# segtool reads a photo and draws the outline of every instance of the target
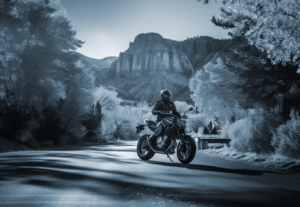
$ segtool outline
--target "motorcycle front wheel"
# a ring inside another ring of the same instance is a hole
[[[140,139],[137,145],[137,154],[140,159],[144,160],[148,160],[152,158],[155,154],[156,153],[152,151],[149,146],[147,142],[147,140],[150,135],[151,134],[145,134],[147,135],[143,135]]]
[[[177,156],[179,161],[183,164],[187,164],[191,162],[194,158],[196,153],[196,145],[194,139],[190,137],[186,137],[184,143],[180,143],[177,148]],[[182,146],[184,145],[185,147]]]

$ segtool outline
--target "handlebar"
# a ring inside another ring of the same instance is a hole
[[[137,128],[136,133],[138,134],[143,130],[145,129],[145,125],[143,124],[137,124],[139,125],[135,128]]]
[[[173,114],[169,113],[160,112],[160,114],[170,116],[172,116],[176,118],[182,118],[187,119],[188,118],[185,114],[181,117],[179,117]]]
[[[173,116],[178,117],[175,115],[170,113],[158,112],[163,115]]]

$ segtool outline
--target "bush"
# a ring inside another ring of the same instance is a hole
[[[186,103],[187,102],[179,101],[175,101],[174,103],[176,107],[176,108],[181,114],[182,116],[184,112],[188,111],[190,107],[194,107],[193,106]],[[192,113],[191,111],[190,113]],[[195,108],[194,109],[195,111]]]
[[[93,102],[90,106],[90,110],[89,113],[88,113],[83,116],[84,118],[81,123],[81,125],[85,127],[87,131],[86,135],[84,136],[88,139],[86,140],[95,140],[95,142],[98,138],[97,131],[98,128],[101,128],[101,124],[103,115],[102,112],[102,108],[98,100],[96,103],[96,106]]]
[[[141,136],[135,134],[137,123],[143,124],[145,119],[150,119],[155,120],[155,119],[151,112],[151,108],[144,102],[140,102],[135,106],[117,106],[112,110],[108,110],[104,111],[104,119],[102,132],[105,134],[112,134],[113,139],[119,139],[128,140],[137,139]],[[142,135],[146,133],[152,133],[147,127],[146,130],[142,131],[141,134]]]
[[[273,135],[272,141],[272,145],[275,149],[275,153],[283,155],[292,158],[300,159],[300,118],[299,114],[292,110],[290,114],[291,120],[287,121],[286,123],[279,126],[276,131]]]
[[[231,139],[231,146],[236,149],[244,152],[267,153],[274,152],[275,148],[271,145],[273,133],[276,129],[282,122],[273,112],[268,112],[262,109],[251,109],[245,118],[237,121],[229,127],[228,135]]]
[[[189,118],[188,120],[187,118],[187,131],[194,131],[196,133],[201,132],[199,133],[203,133],[198,129],[200,128],[204,128],[209,122],[207,118],[204,114],[187,114]]]
[[[230,130],[232,123],[231,125],[230,121],[228,121],[221,127],[221,131],[220,136],[222,138],[229,138],[229,133],[228,135],[229,132],[229,128]]]

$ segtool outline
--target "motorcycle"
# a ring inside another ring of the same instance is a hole
[[[171,124],[163,129],[162,133],[156,140],[156,144],[155,149],[151,149],[148,144],[147,140],[151,134],[146,134],[141,137],[138,142],[137,147],[137,154],[140,159],[145,160],[149,160],[156,154],[154,153],[166,154],[171,161],[170,154],[174,154],[177,147],[177,156],[179,161],[183,164],[187,164],[191,162],[194,158],[196,153],[196,146],[195,142],[191,136],[186,134],[185,130],[186,128],[186,121],[187,117],[186,113],[193,110],[192,106],[182,117],[178,117],[170,113],[160,113],[167,116],[165,117],[170,121],[171,119]],[[152,131],[155,131],[156,127],[156,122],[152,120],[145,119],[143,124],[138,124],[136,133],[138,134],[147,127]],[[176,140],[179,140],[178,144]]]

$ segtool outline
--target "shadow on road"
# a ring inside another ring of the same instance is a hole
[[[149,160],[151,161],[146,161],[146,163],[158,165],[161,165],[170,167],[174,167],[185,168],[194,170],[207,171],[215,172],[228,173],[238,174],[245,175],[262,175],[265,173],[273,173],[277,174],[279,173],[268,171],[249,170],[247,169],[234,169],[224,168],[212,166],[203,165],[191,164],[170,163],[163,162],[153,161]]]
[[[150,161],[146,162],[132,162],[117,156],[105,156],[106,154],[101,154],[99,149],[96,153],[88,153],[90,148],[85,152],[82,147],[83,154],[71,154],[75,151],[44,152],[36,155],[9,155],[0,157],[0,187],[5,190],[5,186],[13,183],[17,183],[19,192],[24,185],[24,192],[29,186],[46,189],[72,190],[76,189],[89,195],[93,195],[106,196],[112,199],[124,200],[125,203],[134,200],[142,202],[147,199],[155,202],[159,199],[166,201],[189,204],[219,206],[243,206],[251,204],[254,206],[281,206],[287,203],[291,206],[299,205],[299,192],[272,188],[264,189],[258,189],[254,187],[244,186],[239,187],[238,191],[234,191],[217,187],[208,187],[201,184],[197,185],[170,187],[170,184],[176,183],[176,180],[160,182],[160,176],[156,177],[147,176],[147,174],[122,170],[122,166],[125,164],[138,168],[141,164],[146,163],[171,167],[177,167],[195,170],[240,174],[245,175],[262,175],[264,171],[229,169],[203,165],[188,164],[188,165]],[[108,169],[101,166],[105,161],[121,166],[116,170]],[[157,181],[161,185],[154,185]],[[84,163],[90,162],[88,165]]]

